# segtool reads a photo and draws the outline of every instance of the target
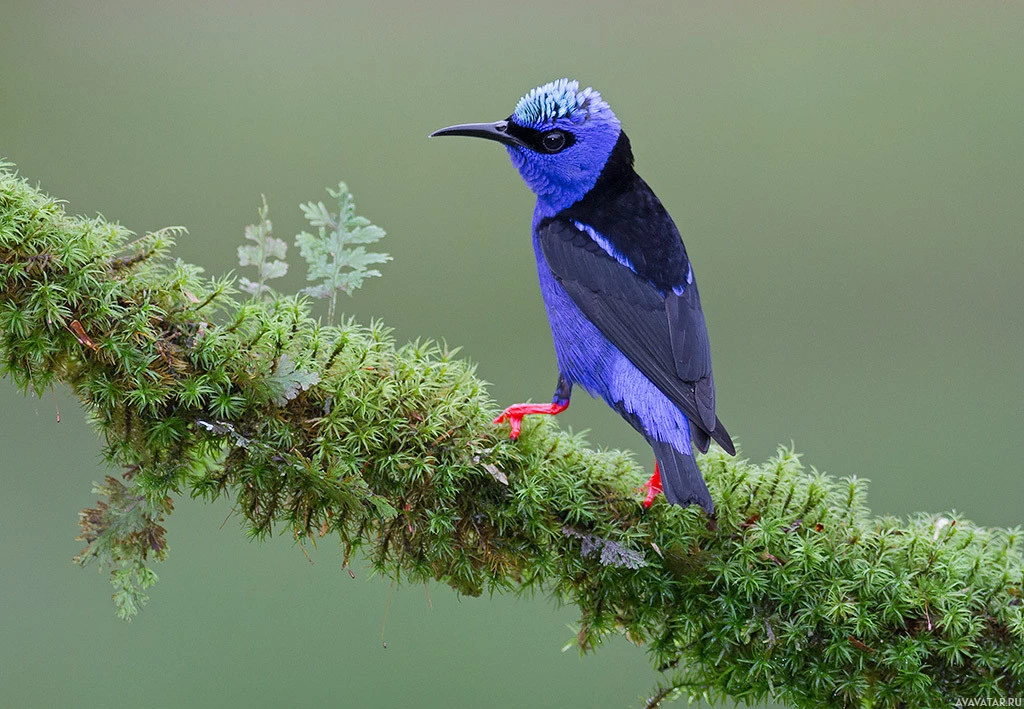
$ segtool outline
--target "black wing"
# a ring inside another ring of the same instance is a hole
[[[588,319],[690,419],[695,447],[706,451],[709,435],[731,454],[736,450],[723,425],[717,420],[709,343],[696,283],[687,284],[681,295],[671,292],[664,295],[653,285],[608,254],[588,235],[570,223],[556,219],[540,224],[537,234],[548,267]]]

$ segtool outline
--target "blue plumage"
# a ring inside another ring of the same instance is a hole
[[[508,421],[516,437],[524,414],[557,414],[568,405],[574,383],[604,400],[649,441],[658,460],[645,505],[663,488],[669,502],[685,506],[694,502],[713,514],[713,503],[693,458],[694,449],[706,451],[712,438],[731,454],[735,452],[731,439],[717,417],[709,341],[693,270],[676,226],[656,196],[634,170],[630,143],[609,106],[593,88],[580,89],[576,81],[564,79],[537,88],[522,98],[510,118],[493,124],[466,124],[442,129],[432,135],[470,135],[503,142],[515,167],[537,196],[532,228],[540,286],[552,332],[559,369],[559,383],[551,405],[518,404],[508,408],[496,421]]]
[[[620,412],[636,416],[642,426],[641,433],[671,444],[683,453],[690,454],[691,449],[687,418],[622,352],[611,343],[583,313],[552,274],[535,239],[540,286],[550,324],[559,371],[570,381],[581,386],[592,396],[600,398]]]

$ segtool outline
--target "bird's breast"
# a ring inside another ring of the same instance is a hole
[[[624,355],[589,321],[551,272],[535,238],[534,243],[540,287],[551,330],[560,372],[587,390],[591,395],[601,397],[612,403],[611,376],[618,360],[624,359]]]

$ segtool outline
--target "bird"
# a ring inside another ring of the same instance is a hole
[[[712,439],[732,456],[736,448],[717,414],[709,338],[694,272],[677,226],[647,183],[636,173],[630,141],[608,103],[591,87],[581,89],[578,81],[565,78],[536,87],[519,100],[509,118],[495,122],[451,125],[429,135],[481,137],[504,145],[513,165],[537,198],[532,221],[532,240],[541,292],[551,329],[558,368],[556,389],[550,404],[515,404],[504,409],[493,423],[509,423],[511,439],[519,437],[524,416],[538,414],[556,415],[567,409],[575,385],[603,400],[647,440],[655,455],[654,473],[645,485],[644,507],[648,509],[661,491],[671,506],[699,505],[713,518],[714,503],[694,457],[694,451],[707,452]]]

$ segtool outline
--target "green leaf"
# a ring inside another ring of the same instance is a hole
[[[165,529],[161,523],[173,508],[170,498],[158,495],[150,495],[141,487],[137,473],[129,486],[108,475],[103,484],[95,483],[93,491],[107,497],[106,501],[98,501],[96,507],[83,510],[79,515],[80,533],[78,539],[86,541],[86,546],[73,560],[82,567],[94,561],[103,569],[110,569],[110,578],[114,591],[113,597],[118,617],[128,621],[137,614],[148,598],[143,591],[156,584],[157,576],[148,566],[149,559],[163,560],[166,555]]]
[[[320,376],[317,372],[297,368],[296,363],[290,355],[284,353],[280,358],[273,374],[268,381],[274,391],[273,402],[279,406],[283,406],[289,401],[297,397],[300,392],[308,389],[320,381]]]
[[[238,246],[237,253],[240,267],[256,267],[258,276],[256,282],[244,277],[239,280],[240,289],[255,296],[272,295],[274,291],[264,283],[268,280],[282,277],[287,273],[288,265],[284,260],[287,252],[287,243],[272,236],[272,224],[269,218],[269,208],[264,196],[262,206],[258,212],[260,221],[256,224],[247,226],[244,233],[245,238],[254,243]]]
[[[385,231],[365,218],[355,215],[355,204],[345,183],[340,183],[337,190],[326,190],[337,202],[338,212],[333,214],[323,202],[309,202],[299,206],[305,217],[317,233],[302,232],[296,236],[296,245],[307,264],[307,280],[316,283],[300,291],[314,298],[331,298],[328,319],[333,321],[337,295],[340,292],[351,295],[368,278],[381,276],[380,271],[369,266],[386,263],[392,258],[386,253],[369,252],[361,245],[375,243],[385,236]]]

